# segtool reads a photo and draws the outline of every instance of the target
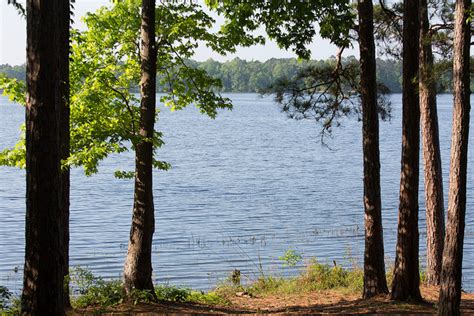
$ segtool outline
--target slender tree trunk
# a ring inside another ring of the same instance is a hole
[[[129,293],[132,289],[149,290],[154,294],[152,279],[152,241],[154,230],[154,211],[152,178],[153,164],[153,145],[151,141],[154,131],[155,112],[156,102],[156,64],[155,29],[155,0],[142,0],[141,48],[141,94],[140,117],[140,128],[139,133],[142,138],[136,145],[135,193],[132,223],[127,256],[124,269],[125,290]]]
[[[462,266],[466,205],[466,187],[468,144],[470,113],[470,43],[471,35],[470,31],[471,23],[466,22],[471,5],[471,0],[457,0],[455,8],[454,50],[453,71],[454,102],[450,170],[450,181],[447,225],[442,265],[441,283],[439,298],[439,315],[460,315]]]
[[[420,101],[421,117],[425,186],[426,221],[427,239],[427,283],[433,285],[438,285],[440,280],[442,256],[444,241],[444,206],[441,159],[436,98],[436,83],[433,76],[433,57],[431,39],[429,32],[429,24],[427,0],[420,0],[420,65]]]
[[[60,37],[61,45],[58,49],[61,49],[59,62],[60,80],[57,103],[60,107],[58,112],[60,115],[60,153],[62,161],[67,159],[70,154],[70,125],[69,88],[69,48],[70,26],[70,0],[60,2],[61,8],[61,12],[69,12],[59,17],[61,25],[58,32]],[[63,274],[65,279],[64,286],[64,302],[66,309],[71,307],[69,292],[69,217],[70,195],[70,170],[68,166],[61,169],[62,199],[62,207],[61,226],[63,230],[63,264],[64,270]]]
[[[373,5],[371,0],[358,0],[359,37],[361,72],[361,92],[363,119],[363,141],[364,163],[364,198],[365,220],[365,242],[364,265],[364,283],[363,298],[369,298],[379,294],[387,294],[388,290],[386,280],[385,271],[381,204],[380,179],[379,127],[377,107],[376,66],[373,21]]]
[[[403,43],[403,107],[402,140],[400,195],[396,256],[391,295],[392,299],[420,301],[421,297],[419,286],[419,255],[418,206],[419,166],[420,111],[417,80],[419,65],[419,0],[404,0]]]
[[[60,35],[62,26],[60,17],[69,16],[69,8],[65,8],[60,0],[27,0],[27,96],[26,119],[26,237],[24,279],[22,298],[22,315],[64,315],[64,297],[63,286],[64,274],[62,211],[62,196],[60,162],[61,157],[59,113],[67,97],[59,94],[64,90],[61,82],[62,78],[61,65],[64,43],[68,39]]]

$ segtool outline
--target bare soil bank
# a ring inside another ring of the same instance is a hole
[[[344,294],[339,291],[321,291],[300,295],[286,295],[282,296],[270,295],[263,297],[250,297],[246,295],[236,295],[227,299],[232,303],[228,306],[212,306],[184,303],[132,304],[123,304],[105,309],[93,307],[73,311],[69,315],[215,315],[238,314],[242,315],[261,314],[284,315],[303,315],[336,314],[350,315],[359,314],[435,314],[438,291],[437,287],[421,287],[422,294],[426,302],[421,304],[417,304],[393,302],[387,297],[378,297],[368,300],[362,300],[357,294]],[[474,294],[463,293],[461,307],[463,315],[474,315]]]

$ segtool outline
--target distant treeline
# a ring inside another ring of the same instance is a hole
[[[323,60],[299,61],[295,58],[281,59],[272,58],[264,62],[256,61],[248,61],[237,58],[223,63],[212,60],[201,62],[192,61],[192,65],[205,70],[212,76],[220,79],[223,86],[223,92],[260,92],[268,87],[277,80],[283,77],[290,78],[296,75],[302,69],[309,65],[320,66],[326,66],[329,64],[334,64],[334,58]],[[396,93],[401,92],[401,63],[390,60],[378,60],[378,70],[379,80],[385,84],[392,92]],[[352,57],[347,57],[343,63],[356,58]]]
[[[297,74],[299,70],[309,65],[322,66],[334,63],[334,58],[323,60],[299,61],[294,58],[281,59],[273,58],[264,62],[256,61],[248,61],[238,58],[225,62],[219,62],[211,59],[201,62],[190,60],[189,65],[206,70],[208,74],[221,80],[222,84],[222,92],[261,92],[278,79],[284,77],[290,78]],[[402,66],[400,61],[377,59],[377,74],[379,82],[383,84],[389,89],[391,93],[399,93],[402,91],[401,82],[401,72]],[[9,77],[25,80],[25,66],[12,66],[4,64],[0,66],[0,73],[4,73]],[[449,71],[441,72],[437,78],[438,88],[438,92],[446,92],[450,90],[451,79],[452,75],[448,67],[444,67],[440,64],[438,68],[445,68]],[[342,63],[352,61],[356,58],[352,56],[344,59]],[[162,87],[158,86],[158,91],[162,91]]]
[[[1,64],[0,67],[0,73],[4,73],[7,77],[12,78],[14,78],[20,80],[25,80],[26,76],[26,67],[25,65],[21,65],[11,66],[8,64]]]

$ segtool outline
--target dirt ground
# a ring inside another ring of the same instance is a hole
[[[228,299],[233,303],[229,306],[210,306],[182,303],[163,303],[155,304],[121,305],[102,310],[95,308],[90,308],[83,310],[76,310],[70,315],[222,315],[235,314],[246,315],[259,314],[282,315],[309,315],[332,314],[352,315],[383,314],[432,314],[436,312],[434,304],[437,300],[438,289],[434,287],[422,287],[422,295],[426,302],[421,304],[398,303],[391,301],[386,297],[378,297],[368,300],[363,300],[357,295],[346,295],[336,291],[329,291],[315,292],[302,295],[267,296],[263,298],[255,297],[233,297]],[[474,294],[463,293],[461,307],[463,315],[474,315]]]

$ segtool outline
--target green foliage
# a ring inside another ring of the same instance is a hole
[[[125,297],[123,286],[121,281],[104,281],[103,279],[95,277],[90,271],[80,267],[76,267],[70,270],[70,283],[75,289],[75,295],[72,296],[72,303],[75,308],[78,308],[96,305],[104,307],[122,303]]]
[[[0,310],[4,309],[7,307],[12,296],[12,293],[6,287],[2,286],[0,286]]]
[[[21,303],[19,298],[17,297],[5,287],[4,286],[0,286],[0,314],[6,316],[20,315],[21,306]]]
[[[26,65],[24,64],[20,65],[12,66],[8,64],[0,64],[0,73],[9,78],[16,79],[20,81],[26,81]]]
[[[401,60],[402,54],[402,39],[403,1],[392,1],[390,2],[380,2],[374,5],[374,26],[376,43],[379,49],[379,54],[389,56],[394,59]],[[452,59],[452,35],[453,37],[452,27],[454,19],[454,2],[447,0],[431,0],[427,1],[430,23],[430,37],[424,40],[431,42],[434,54],[438,55],[440,60],[448,60]]]
[[[118,179],[133,179],[135,174],[135,172],[131,171],[122,171],[118,170],[114,172],[114,176]]]
[[[68,280],[70,284],[77,288],[77,292],[80,294],[86,293],[88,289],[94,285],[96,279],[91,271],[86,269],[79,266],[77,266],[70,269],[68,277]]]
[[[468,23],[472,23],[474,18],[474,4],[471,4],[471,7],[468,13],[467,12],[468,16],[468,17],[466,22]]]
[[[98,278],[91,287],[84,289],[80,290],[84,293],[79,296],[73,299],[72,305],[75,307],[100,306],[105,307],[123,303],[125,296],[123,288],[121,281],[105,281]]]
[[[206,293],[198,291],[191,291],[188,297],[187,298],[187,302],[203,304],[208,305],[219,305],[221,306],[230,305],[230,302],[222,296],[220,295],[216,292],[210,292]]]
[[[264,62],[254,61],[248,61],[237,58],[223,63],[217,62],[213,60],[208,60],[200,63],[194,62],[193,66],[202,69],[214,77],[218,78],[222,83],[222,91],[227,92],[262,92],[268,87],[277,79],[284,76],[293,76],[303,67],[308,63],[304,61],[300,62],[294,58],[288,59],[277,59],[273,58]]]
[[[155,287],[155,292],[157,296],[158,300],[163,301],[178,302],[182,302],[186,301],[187,297],[189,296],[190,290],[186,289],[176,288],[178,287],[164,285],[160,285]]]
[[[319,34],[338,46],[345,47],[350,45],[349,31],[353,28],[355,15],[349,1],[342,0],[292,1],[247,1],[227,0],[223,1],[211,0],[205,0],[209,7],[225,17],[226,21],[221,29],[221,33],[244,46],[248,46],[265,40],[260,36],[252,35],[260,26],[264,26],[269,37],[277,42],[282,49],[292,49],[300,58],[309,59],[310,55],[308,44],[312,42],[314,37],[318,32],[315,24],[319,24]]]
[[[420,283],[422,284],[426,284],[428,279],[427,280],[427,275],[426,270],[424,270],[420,269]]]
[[[286,279],[279,277],[269,276],[267,277],[262,277],[258,278],[255,282],[245,289],[245,293],[246,292],[253,296],[257,295],[261,295],[281,293],[281,294],[286,293],[294,293],[295,290],[294,279]]]
[[[263,92],[280,78],[291,78],[297,75],[303,69],[311,65],[316,65],[320,68],[333,63],[333,59],[304,61],[293,58],[272,58],[264,62],[256,61],[247,61],[237,57],[232,60],[224,62],[220,62],[210,59],[206,61],[199,62],[188,59],[186,62],[188,66],[200,69],[206,72],[211,77],[220,80],[220,86],[214,89],[223,92]],[[386,86],[391,93],[401,93],[401,62],[394,59],[377,59],[377,79],[382,85]],[[451,91],[452,75],[452,63],[448,60],[437,60],[435,63],[435,72],[437,76],[438,93],[443,93]],[[159,83],[162,79],[160,73],[157,85],[157,91],[162,92],[167,89]],[[132,93],[138,91],[135,83],[131,89]],[[14,66],[21,68],[24,78],[25,66]],[[344,57],[343,60],[349,60],[354,57]],[[0,64],[0,74],[4,71]],[[8,78],[13,78],[6,72],[5,72]],[[471,64],[474,65],[474,58]],[[471,72],[474,73],[474,66]]]
[[[216,292],[211,292],[205,293],[201,291],[197,291],[189,289],[174,287],[176,286],[160,285],[155,287],[155,292],[157,297],[159,301],[178,302],[188,302],[204,304],[209,305],[227,305],[230,303]]]
[[[292,249],[288,249],[283,256],[278,257],[279,260],[283,261],[283,267],[293,267],[297,265],[298,263],[302,262],[302,255],[294,250]]]
[[[355,292],[363,290],[363,271],[359,269],[348,270],[337,265],[331,266],[327,264],[320,264],[314,258],[303,275],[300,282],[307,285],[310,288],[314,290],[323,290],[340,288],[344,288]]]
[[[11,73],[6,72],[2,73],[0,69],[0,89],[3,90],[3,95],[8,96],[9,100],[22,105],[26,105],[26,87],[25,82],[13,77]],[[25,168],[26,164],[25,126],[23,123],[20,128],[21,133],[20,138],[16,145],[11,149],[6,149],[0,152],[0,165],[14,167]],[[20,66],[10,67],[15,68]],[[24,73],[24,67],[23,69],[23,75]]]
[[[79,267],[74,267],[70,273],[70,283],[74,290],[72,303],[75,308],[84,308],[90,306],[95,306],[106,307],[123,303],[126,300],[136,304],[140,302],[145,303],[153,302],[153,295],[149,291],[133,290],[127,298],[121,280],[106,281],[93,275],[89,270]],[[190,302],[211,305],[229,305],[227,300],[215,292],[206,293],[189,289],[165,285],[159,285],[155,287],[155,295],[159,301],[174,302]]]
[[[25,105],[26,101],[25,97],[26,95],[26,87],[25,82],[10,75],[6,72],[4,73],[0,71],[0,87],[3,91],[3,95],[8,96],[9,100],[18,104]]]
[[[339,54],[328,63],[322,64],[311,64],[298,72],[296,76],[288,78],[280,78],[267,91],[276,94],[275,99],[290,118],[299,119],[312,119],[321,125],[320,137],[323,144],[327,135],[331,136],[334,126],[339,127],[343,119],[350,117],[355,117],[361,121],[361,106],[359,94],[361,90],[360,85],[360,68],[358,60],[354,57],[344,58]],[[379,114],[382,119],[390,118],[391,104],[385,96],[388,92],[386,88],[379,84],[377,101]]]
[[[106,281],[99,277],[95,277],[89,270],[80,267],[76,267],[70,270],[70,283],[75,290],[72,296],[72,303],[75,308],[83,308],[89,306],[95,306],[106,307],[123,303],[125,300],[129,300],[136,304],[140,301],[145,303],[153,301],[153,295],[148,291],[137,290],[135,289],[131,292],[129,297],[127,297],[121,280],[116,280]]]
[[[297,277],[285,279],[285,278],[273,276],[261,277],[247,286],[236,286],[229,282],[222,284],[217,287],[216,291],[220,296],[225,297],[233,296],[238,292],[242,292],[247,293],[251,296],[263,296],[271,294],[298,294],[324,290],[336,290],[349,293],[354,293],[362,291],[363,287],[363,270],[356,267],[350,270],[336,265],[333,266],[319,263],[314,258]]]
[[[153,295],[148,291],[143,291],[134,289],[131,293],[129,297],[126,297],[122,281],[118,280],[106,281],[100,278],[95,277],[90,271],[80,268],[75,268],[71,274],[71,282],[77,289],[77,295],[73,296],[72,304],[76,308],[83,308],[89,306],[95,306],[106,307],[123,303],[126,300],[130,300],[135,304],[142,302],[147,303],[153,301]]]
[[[143,290],[133,289],[131,293],[130,292],[130,297],[127,299],[131,299],[135,305],[139,303],[139,302],[144,303],[149,303],[154,301],[154,297],[152,291],[147,290]]]
[[[13,167],[26,168],[26,148],[24,128],[25,128],[24,123],[21,127],[22,133],[21,131],[20,139],[15,146],[11,149],[6,149],[0,152],[0,165]]]
[[[111,154],[134,150],[136,144],[141,141],[152,142],[155,153],[163,145],[162,134],[156,130],[152,139],[144,139],[139,132],[139,98],[132,92],[140,83],[140,55],[139,51],[140,39],[140,0],[128,0],[115,2],[110,6],[100,8],[97,12],[87,14],[84,18],[84,22],[87,27],[86,31],[71,30],[70,74],[71,144],[71,156],[63,163],[68,166],[83,166],[86,176],[97,172],[101,161]],[[216,116],[219,109],[231,109],[230,99],[221,96],[218,91],[221,87],[220,81],[208,75],[205,70],[190,67],[187,61],[193,54],[199,43],[204,43],[220,53],[233,49],[235,45],[220,35],[209,32],[214,20],[203,11],[198,4],[190,2],[179,3],[170,1],[161,3],[156,7],[157,51],[158,57],[157,66],[160,83],[166,93],[160,100],[172,110],[179,110],[191,104],[197,106],[201,112],[212,118]],[[20,140],[16,147],[0,153],[0,164],[24,167],[24,141]],[[1,78],[0,87],[15,102],[25,102],[24,85],[19,80]],[[155,158],[152,166],[164,170],[169,169],[170,165]],[[121,178],[128,178],[132,174],[119,170],[116,175]]]

